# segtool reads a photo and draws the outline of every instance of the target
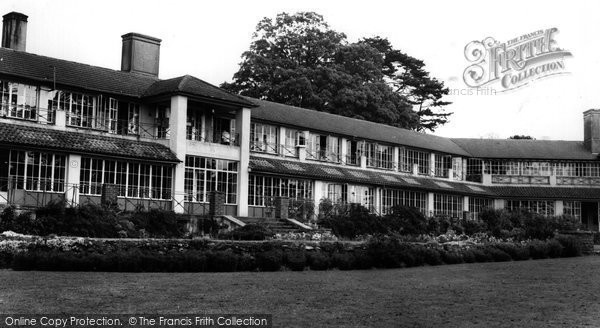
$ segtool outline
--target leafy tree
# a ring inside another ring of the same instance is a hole
[[[530,140],[534,140],[536,139],[530,136],[524,135],[513,135],[515,136],[511,136],[507,139],[519,139]]]
[[[432,130],[447,122],[448,113],[439,113],[435,111],[450,103],[440,99],[449,92],[441,82],[429,76],[424,67],[424,63],[393,48],[387,39],[376,37],[361,40],[355,43],[348,43],[344,34],[332,30],[319,14],[312,12],[302,12],[291,15],[284,13],[277,15],[276,19],[264,18],[258,24],[249,50],[243,53],[239,70],[234,75],[232,83],[222,83],[222,88],[244,95],[381,123],[417,130]]]

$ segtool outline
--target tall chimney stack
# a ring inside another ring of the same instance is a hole
[[[596,154],[600,153],[600,109],[591,109],[583,112],[584,120],[584,144],[585,148],[591,152]]]
[[[21,13],[15,12],[11,12],[3,16],[2,46],[2,47],[20,51],[26,51],[27,20],[29,17]]]
[[[122,55],[121,70],[123,71],[140,73],[157,77],[159,72],[159,68],[160,46],[161,40],[156,38],[136,33],[129,33],[122,36]]]

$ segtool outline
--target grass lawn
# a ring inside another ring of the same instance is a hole
[[[0,269],[0,313],[155,313],[159,314],[176,313],[186,314],[221,313],[272,313],[275,327],[564,327],[600,327],[600,255],[576,258],[516,262],[452,265],[391,270],[303,272],[243,273],[140,273],[18,272]]]

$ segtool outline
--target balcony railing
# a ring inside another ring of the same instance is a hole
[[[3,103],[0,108],[0,116],[4,118],[8,118],[12,119],[21,120],[43,124],[55,124],[55,109],[50,109],[34,107],[26,105],[15,105]]]
[[[126,136],[133,136],[152,139],[169,139],[170,133],[168,125],[142,122],[135,122],[131,120],[110,120],[103,118],[84,116],[79,117],[67,116],[66,126],[70,127],[100,131],[112,134]]]
[[[341,158],[340,154],[334,152],[330,152],[325,150],[313,150],[307,149],[306,152],[306,158],[312,160],[322,161],[327,162],[339,163],[341,162]]]
[[[579,185],[588,186],[600,186],[600,177],[557,177],[556,182],[557,185],[572,185],[581,186]]]
[[[510,176],[496,175],[492,175],[492,184],[526,184],[545,185],[550,184],[550,178],[547,176]]]

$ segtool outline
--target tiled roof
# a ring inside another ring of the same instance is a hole
[[[223,101],[247,107],[254,107],[255,105],[243,97],[230,93],[195,77],[188,75],[187,75],[170,79],[157,81],[144,92],[144,96],[148,97],[176,93],[180,93],[197,97],[220,101]]]
[[[506,186],[492,186],[488,189],[499,197],[512,198],[543,199],[565,199],[588,200],[598,201],[600,198],[600,188],[591,188],[581,187],[577,188],[559,187],[534,187],[526,186],[528,187]]]
[[[38,149],[63,151],[73,153],[81,154],[102,155],[116,157],[125,157],[143,160],[170,162],[180,162],[168,147],[156,143],[139,141],[115,137],[103,136],[77,132],[56,130],[52,129],[4,123],[0,123],[0,144],[8,146],[13,146]]]
[[[253,156],[250,157],[250,167],[253,172],[272,173],[297,177],[313,178],[331,181],[351,182],[364,184],[407,189],[413,189],[473,195],[489,195],[487,188],[479,185],[471,189],[469,184],[459,183],[445,180],[403,175],[391,172],[348,168],[343,166],[336,166],[321,164],[314,162],[308,162],[290,161],[281,159]]]
[[[583,146],[583,142],[577,141],[543,140],[503,139],[471,139],[453,138],[452,141],[474,157],[480,158],[515,159],[568,160],[593,160],[598,158],[594,155]]]
[[[252,117],[263,120],[308,129],[329,132],[346,136],[414,147],[459,155],[468,156],[467,152],[455,144],[450,139],[421,133],[391,126],[312,110],[246,97],[259,106],[252,109]]]
[[[253,103],[240,96],[232,94],[197,78],[188,75],[166,80],[160,80],[156,77],[142,74],[115,70],[63,60],[5,48],[0,48],[0,75],[32,80],[51,86],[56,82],[57,87],[65,86],[97,92],[141,98],[146,96],[179,93],[208,100],[214,100],[247,107],[254,107]]]
[[[69,86],[99,92],[104,92],[112,94],[138,97],[158,79],[154,77],[140,74],[120,71],[37,55],[5,48],[0,48],[0,74],[21,78],[31,79],[52,86],[55,76],[57,86]]]

